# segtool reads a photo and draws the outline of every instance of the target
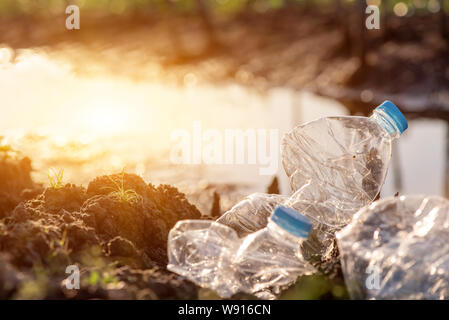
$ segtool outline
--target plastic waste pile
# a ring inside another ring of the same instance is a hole
[[[449,299],[449,207],[449,200],[437,197],[405,196],[374,201],[379,194],[385,179],[391,155],[392,144],[408,127],[406,119],[395,105],[388,101],[375,108],[371,117],[326,117],[296,127],[282,139],[282,162],[292,188],[292,195],[286,196],[257,193],[249,196],[220,217],[217,221],[181,221],[170,232],[168,249],[169,253],[168,269],[186,277],[201,286],[211,288],[224,298],[241,291],[266,299],[273,299],[285,288],[295,282],[297,277],[316,272],[310,261],[311,254],[325,257],[332,251],[336,236],[344,276],[351,298],[360,299]]]
[[[312,225],[309,219],[290,208],[278,206],[274,211],[266,227],[241,239],[233,229],[219,223],[211,221],[186,220],[178,222],[170,232],[168,241],[169,261],[167,269],[184,276],[201,286],[213,289],[221,296],[227,298],[240,291],[252,294],[263,299],[274,299],[281,289],[295,282],[298,276],[306,274],[311,274],[314,270],[312,266],[305,261],[300,252],[300,245],[310,232]]]
[[[300,125],[284,136],[282,143],[282,162],[286,173],[289,178],[293,193],[290,197],[257,193],[251,195],[222,215],[217,221],[235,229],[241,237],[265,227],[269,216],[276,205],[283,205],[291,207],[310,218],[315,226],[309,239],[303,247],[308,256],[326,256],[332,251],[335,233],[350,222],[354,214],[362,207],[372,202],[379,193],[384,182],[391,156],[392,142],[399,137],[408,127],[406,119],[393,103],[386,101],[375,109],[371,117],[344,116],[323,118]]]

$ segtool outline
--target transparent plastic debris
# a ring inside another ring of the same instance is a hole
[[[267,226],[268,220],[274,209],[288,200],[287,196],[273,194],[255,193],[250,195],[238,203],[220,217],[216,221],[234,229],[240,237],[242,237],[259,230]]]
[[[345,279],[351,298],[356,299],[449,299],[449,217],[449,200],[435,196],[402,196],[381,200],[363,208],[355,215],[353,221],[336,235],[340,251],[343,271]]]
[[[329,257],[332,253],[336,245],[335,242],[335,233],[338,229],[322,223],[315,217],[330,216],[334,213],[334,208],[322,204],[318,202],[312,201],[309,199],[313,199],[313,190],[317,190],[314,187],[312,182],[309,182],[296,191],[284,204],[285,206],[290,207],[299,212],[303,212],[311,221],[313,223],[313,227],[307,240],[303,242],[301,248],[303,256],[310,262],[319,262]]]
[[[187,220],[178,222],[169,234],[168,247],[169,262],[167,269],[183,276],[202,287],[213,289],[223,298],[228,298],[238,292],[245,292],[264,299],[274,299],[283,288],[294,283],[298,276],[312,273],[315,269],[301,256],[300,245],[310,232],[312,224],[306,217],[288,207],[276,207],[266,227],[244,238],[239,238],[233,229],[218,222],[198,220]]]
[[[379,193],[384,182],[391,156],[391,148],[393,140],[397,139],[408,127],[406,119],[393,103],[386,101],[375,109],[371,117],[362,117],[346,116],[322,118],[296,127],[289,133],[285,135],[282,141],[282,162],[286,173],[289,177],[293,193],[290,197],[264,194],[252,194],[216,220],[235,229],[241,238],[266,226],[268,218],[275,205],[283,205],[294,209],[310,218],[314,225],[312,233],[303,246],[303,255],[312,259],[320,259],[333,251],[335,244],[335,233],[350,222],[353,216],[359,209],[373,201]]]
[[[293,192],[291,197],[261,194],[253,194],[235,206],[214,223],[209,221],[197,225],[193,222],[177,224],[170,234],[169,243],[169,269],[185,276],[199,285],[215,289],[222,297],[228,297],[239,290],[255,292],[265,297],[276,296],[276,281],[266,280],[273,285],[273,290],[251,285],[241,286],[242,276],[237,274],[241,268],[236,268],[237,261],[229,262],[240,242],[253,238],[252,232],[268,234],[271,229],[267,227],[268,218],[273,208],[280,204],[292,208],[308,217],[314,226],[307,241],[297,241],[299,254],[293,256],[309,259],[316,257],[320,259],[332,251],[335,241],[335,233],[350,222],[355,212],[367,204],[371,203],[379,193],[384,181],[391,156],[391,143],[407,128],[407,122],[399,110],[391,102],[387,101],[375,109],[371,117],[331,117],[319,119],[294,128],[293,131],[284,136],[282,144],[282,157],[284,168],[290,179]],[[262,238],[254,242],[256,246],[266,240]],[[302,260],[300,266],[292,270],[299,270],[305,266]],[[278,278],[284,280],[289,272]],[[277,259],[277,255],[272,255],[270,259]],[[259,278],[258,284],[266,283]],[[210,245],[211,249],[201,249]],[[245,281],[251,281],[252,277],[248,277]],[[224,249],[219,251],[221,245]]]
[[[301,190],[301,196],[293,195],[299,202],[306,202],[293,207],[298,210],[305,205],[309,208],[302,212],[313,220],[337,229],[341,228],[350,222],[354,213],[359,209],[373,201],[379,193],[384,182],[391,156],[392,141],[399,137],[402,132],[407,129],[407,121],[397,107],[387,100],[375,109],[371,117],[343,116],[322,118],[296,127],[289,133],[284,136],[281,147],[282,155],[282,162],[286,173],[290,180],[292,190],[296,191],[307,185],[306,189]]]
[[[274,211],[266,227],[246,237],[240,247],[232,262],[236,281],[239,285],[241,291],[253,294],[259,298],[264,299],[275,299],[282,290],[295,282],[299,276],[313,273],[314,269],[303,257],[300,250],[300,245],[308,236],[312,228],[312,224],[309,219],[290,208],[279,206]]]
[[[206,287],[216,291],[222,297],[227,298],[238,292],[238,287],[234,280],[233,273],[230,266],[232,257],[237,251],[241,242],[235,231],[231,228],[217,222],[208,220],[181,220],[170,230],[168,240],[168,255],[169,261],[167,269],[185,277],[191,281],[202,287]]]

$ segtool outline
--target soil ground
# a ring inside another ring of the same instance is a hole
[[[87,299],[91,298],[110,299],[190,299],[215,297],[211,291],[201,290],[188,281],[166,270],[168,233],[177,221],[184,219],[212,219],[203,215],[177,189],[167,185],[154,186],[146,183],[137,175],[123,173],[98,177],[91,181],[86,188],[72,184],[43,188],[30,180],[31,161],[26,159],[6,159],[0,163],[0,200],[0,299]],[[337,255],[330,260],[317,263],[324,275],[300,278],[297,285],[286,291],[286,296],[338,298],[344,297],[345,291]],[[66,290],[62,282],[67,278],[66,267],[75,263],[81,270],[81,290]],[[245,295],[236,295],[235,299],[250,298]],[[316,291],[316,283],[321,290]]]

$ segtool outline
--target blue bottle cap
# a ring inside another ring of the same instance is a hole
[[[313,225],[309,219],[295,210],[284,206],[277,206],[274,211],[271,217],[271,220],[283,229],[296,236],[306,238],[308,237]]]
[[[376,108],[376,110],[380,110],[386,114],[390,117],[394,124],[401,134],[408,128],[408,124],[406,119],[399,109],[391,102],[387,100],[380,105]]]

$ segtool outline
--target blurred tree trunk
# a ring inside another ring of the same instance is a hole
[[[382,0],[381,15],[381,26],[380,26],[383,30],[383,38],[385,43],[390,37],[391,35],[390,23],[389,25],[390,18],[390,14],[389,9],[390,0]]]
[[[449,33],[447,25],[447,16],[445,11],[444,0],[439,0],[440,6],[440,16],[441,30],[441,34],[444,39],[449,39]]]
[[[196,5],[205,31],[208,38],[209,48],[216,48],[220,46],[220,43],[217,36],[215,28],[213,24],[211,16],[206,4],[205,5],[204,0],[196,0]]]
[[[205,5],[204,0],[195,0],[196,7],[197,13],[201,21],[205,35],[207,39],[207,44],[200,54],[193,54],[186,52],[185,48],[183,45],[182,37],[180,35],[179,27],[174,23],[169,24],[169,32],[177,57],[171,63],[180,61],[185,62],[185,61],[198,58],[200,56],[206,55],[220,47],[221,47],[221,43],[218,40],[213,22],[206,4]],[[172,0],[168,0],[166,1],[171,11],[176,12],[176,3]]]
[[[247,0],[245,4],[245,11],[252,11],[253,9],[254,3],[257,1],[253,0]]]
[[[303,0],[304,2],[304,9],[307,11],[311,9],[313,5],[312,0]]]
[[[358,56],[360,60],[362,68],[362,69],[366,67],[366,54],[367,48],[366,37],[366,33],[367,29],[365,23],[366,18],[366,14],[365,11],[367,6],[365,0],[357,0],[357,3],[359,15],[359,29],[360,31],[359,36],[359,40],[360,42],[358,46]]]
[[[181,56],[185,56],[185,51],[183,45],[182,46],[182,41],[180,37],[176,28],[176,25],[173,23],[169,23],[168,26],[168,32],[175,51],[177,55]],[[170,12],[176,10],[175,5],[175,3],[171,0],[167,0],[166,2],[169,8],[170,8]]]
[[[349,27],[349,22],[347,9],[344,5],[342,1],[343,0],[334,0],[335,6],[336,16],[338,21],[337,21],[343,35],[343,37],[342,48],[344,52],[349,53],[351,50],[352,45],[350,28]]]
[[[285,6],[288,7],[293,7],[297,5],[299,3],[295,0],[285,0]]]
[[[445,176],[445,194],[446,198],[449,198],[449,121],[447,121],[446,124],[447,124],[446,129],[446,157]]]

